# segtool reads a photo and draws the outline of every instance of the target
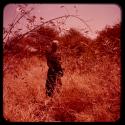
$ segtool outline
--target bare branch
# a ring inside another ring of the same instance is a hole
[[[9,36],[12,30],[15,26],[18,22],[19,24],[19,22],[26,14],[31,12],[32,10],[33,9],[29,10],[28,12],[23,13],[23,15],[21,15],[15,23],[11,23],[14,25],[11,25],[11,27],[9,31],[5,36],[3,39],[3,40],[6,39],[7,36]],[[14,21],[15,21],[15,20],[14,19]]]
[[[73,17],[78,19],[89,28],[90,31],[92,32],[91,28],[89,26],[84,20],[79,17],[75,15],[65,15],[60,17],[54,18],[52,19],[42,23],[42,24],[39,25],[27,32],[23,34],[22,35],[19,39],[20,40],[21,39],[26,35],[40,27],[44,25],[45,24],[49,23],[55,20],[61,19],[62,18],[66,18]]]

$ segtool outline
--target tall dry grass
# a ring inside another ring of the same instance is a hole
[[[82,73],[79,68],[72,70],[69,66],[71,67],[75,65],[77,66],[76,60],[72,60],[68,63],[67,60],[63,60],[63,67],[65,67],[64,75],[62,79],[63,86],[60,95],[55,96],[54,100],[48,108],[47,110],[45,106],[44,107],[44,103],[46,99],[45,92],[45,85],[47,70],[47,66],[46,61],[34,56],[30,58],[25,58],[20,61],[20,63],[15,64],[15,62],[11,62],[13,68],[8,71],[4,72],[3,87],[3,96],[4,102],[3,104],[4,116],[7,120],[12,121],[26,121],[24,122],[30,121],[34,122],[35,121],[81,121],[85,122],[98,121],[115,121],[119,119],[120,115],[120,67],[116,64],[112,64],[108,59],[104,59],[101,63],[97,63],[93,68],[91,72]],[[83,70],[85,69],[80,69]]]
[[[120,81],[121,77],[120,75],[121,71],[120,60],[120,54],[119,25],[117,25],[112,28],[108,28],[103,30],[98,37],[94,41],[90,39],[83,36],[80,33],[73,29],[66,34],[62,37],[54,37],[57,35],[50,35],[53,39],[58,38],[60,41],[60,50],[62,54],[62,66],[64,69],[64,75],[62,78],[62,84],[61,93],[59,94],[56,93],[53,99],[49,105],[44,105],[47,99],[45,93],[45,89],[46,77],[48,68],[44,56],[39,54],[41,51],[33,54],[25,50],[25,46],[31,45],[40,49],[44,50],[49,43],[43,43],[50,38],[41,36],[43,41],[32,41],[32,39],[25,38],[22,44],[21,41],[12,41],[14,46],[9,45],[4,48],[6,50],[4,54],[4,62],[3,70],[4,68],[3,85],[3,114],[5,119],[9,121],[30,122],[34,122],[41,121],[39,122],[64,121],[85,122],[108,121],[117,121],[120,117],[120,96],[121,92]],[[47,30],[45,30],[41,32],[47,34]],[[49,34],[54,31],[53,30],[49,30]],[[114,37],[112,37],[112,33],[116,33]],[[21,51],[17,51],[19,46]]]

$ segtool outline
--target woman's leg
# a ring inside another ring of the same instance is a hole
[[[53,95],[56,83],[56,77],[53,75],[48,75],[48,77],[46,83],[46,95],[50,97],[54,96]]]

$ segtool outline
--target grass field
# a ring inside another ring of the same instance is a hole
[[[47,68],[46,60],[41,58],[41,59],[35,56],[28,58],[24,58],[18,61],[15,57],[11,62],[11,56],[10,56],[4,58],[4,66],[9,65],[5,72],[4,70],[3,85],[3,106],[4,118],[9,121],[33,122],[40,121],[48,122],[55,121],[70,121],[79,122],[112,121],[117,121],[120,117],[120,66],[116,63],[112,63],[107,57],[102,59],[101,61],[97,62],[91,67],[91,71],[85,72],[85,68],[81,67],[80,69],[78,66],[75,59],[70,59],[70,61],[62,60],[63,64],[61,65],[65,68],[64,72],[64,76],[62,78],[62,83],[63,85],[60,94],[55,96],[53,102],[48,106],[48,110],[44,105],[46,100],[45,91],[45,85],[47,72],[48,66]],[[72,65],[77,67],[73,70]]]

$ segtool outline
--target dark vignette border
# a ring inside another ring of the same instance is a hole
[[[1,88],[0,95],[1,98],[0,103],[1,101],[0,110],[0,125],[1,123],[6,124],[24,124],[27,122],[10,122],[5,120],[3,116],[3,69],[2,71],[3,67],[3,38],[2,34],[3,30],[3,16],[4,8],[7,4],[22,3],[42,3],[52,3],[50,4],[56,3],[60,3],[58,4],[64,3],[68,4],[73,3],[85,4],[83,3],[92,4],[115,4],[119,6],[121,10],[122,16],[121,14],[122,19],[121,26],[121,98],[120,115],[120,119],[115,122],[62,122],[62,123],[82,124],[98,124],[102,125],[107,124],[123,124],[123,123],[125,120],[125,102],[124,98],[125,94],[124,80],[123,80],[125,76],[124,73],[125,75],[124,69],[124,65],[122,64],[125,64],[124,59],[125,54],[124,49],[125,51],[124,44],[123,40],[124,42],[125,37],[124,32],[125,34],[125,17],[124,13],[125,9],[125,3],[119,0],[120,1],[112,0],[105,0],[100,2],[100,0],[93,0],[95,1],[87,0],[82,1],[78,0],[70,1],[59,0],[61,1],[53,0],[46,0],[42,1],[38,0],[33,1],[25,0],[1,0],[0,3],[0,19],[1,17],[0,28],[1,32],[0,37],[1,42],[0,43],[0,54],[1,58],[0,65],[1,63],[0,68],[1,73],[0,90]],[[52,124],[52,122],[47,123],[43,122],[29,122],[27,123],[34,124]],[[53,123],[56,124],[61,124],[59,123]]]

